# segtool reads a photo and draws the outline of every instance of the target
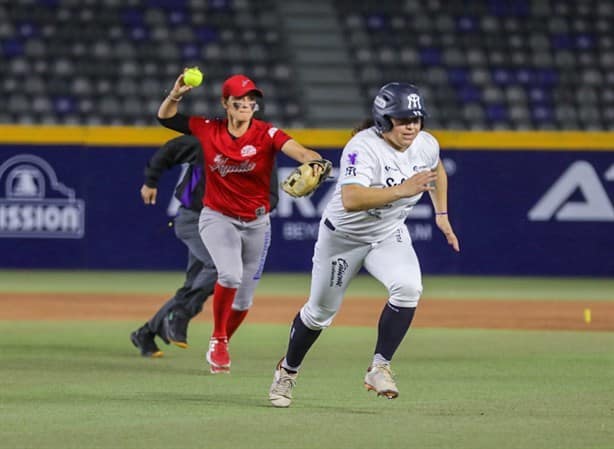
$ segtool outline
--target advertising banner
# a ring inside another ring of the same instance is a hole
[[[407,221],[424,274],[614,276],[614,153],[606,151],[463,150],[442,150],[442,158],[449,177],[449,218],[460,240],[461,254],[453,252],[436,226],[432,206],[427,194],[414,208]],[[158,205],[145,207],[140,198],[143,168],[156,148],[148,146],[138,147],[59,145],[1,145],[0,150],[0,268],[182,270],[186,262],[186,250],[169,225],[178,205],[171,194],[182,170],[178,167],[160,180]],[[320,217],[334,189],[337,173],[335,168],[330,179],[311,197],[295,199],[280,191],[279,205],[272,215],[273,238],[265,270],[272,271],[309,272]],[[281,154],[279,158],[279,179],[283,179],[297,164]],[[318,149],[338,167],[340,149]]]

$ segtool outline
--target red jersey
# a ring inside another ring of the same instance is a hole
[[[291,137],[269,123],[252,118],[250,126],[244,135],[238,138],[232,137],[227,128],[227,119],[209,119],[193,116],[189,119],[189,126],[192,133],[200,142],[203,149],[205,176],[205,193],[203,199],[203,205],[228,216],[245,220],[251,220],[270,211],[270,177],[276,154]]]

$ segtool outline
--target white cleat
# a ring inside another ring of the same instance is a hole
[[[299,373],[290,373],[283,368],[280,361],[277,366],[274,373],[274,378],[269,393],[269,399],[273,407],[284,408],[289,407],[292,401],[292,391],[296,383],[296,379]]]
[[[364,379],[364,386],[369,391],[375,391],[378,396],[382,396],[391,399],[398,397],[399,393],[398,389],[394,380],[392,372],[389,364],[376,364],[369,367]]]

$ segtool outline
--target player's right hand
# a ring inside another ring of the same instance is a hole
[[[406,180],[398,186],[403,196],[410,197],[426,191],[431,191],[435,190],[434,183],[437,177],[436,172],[430,171],[424,171],[416,174]]]
[[[143,200],[146,205],[151,204],[151,205],[155,205],[157,196],[157,188],[153,188],[149,187],[144,184],[141,188],[140,192]]]
[[[188,68],[184,68],[184,70],[177,78],[174,85],[172,90],[172,94],[177,97],[181,97],[182,96],[193,88],[193,86],[187,85],[184,81],[183,77],[184,73],[187,69]]]

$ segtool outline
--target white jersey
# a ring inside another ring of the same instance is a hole
[[[323,214],[323,219],[328,219],[337,230],[356,240],[366,242],[379,242],[393,233],[405,220],[410,210],[422,198],[422,193],[395,201],[380,207],[364,211],[348,212],[344,210],[341,195],[341,186],[351,184],[359,184],[366,187],[384,188],[397,185],[419,172],[436,169],[439,159],[439,144],[436,138],[426,131],[419,132],[409,148],[402,152],[395,149],[376,133],[376,129],[372,127],[359,132],[346,144],[341,157],[339,175],[333,196]]]

